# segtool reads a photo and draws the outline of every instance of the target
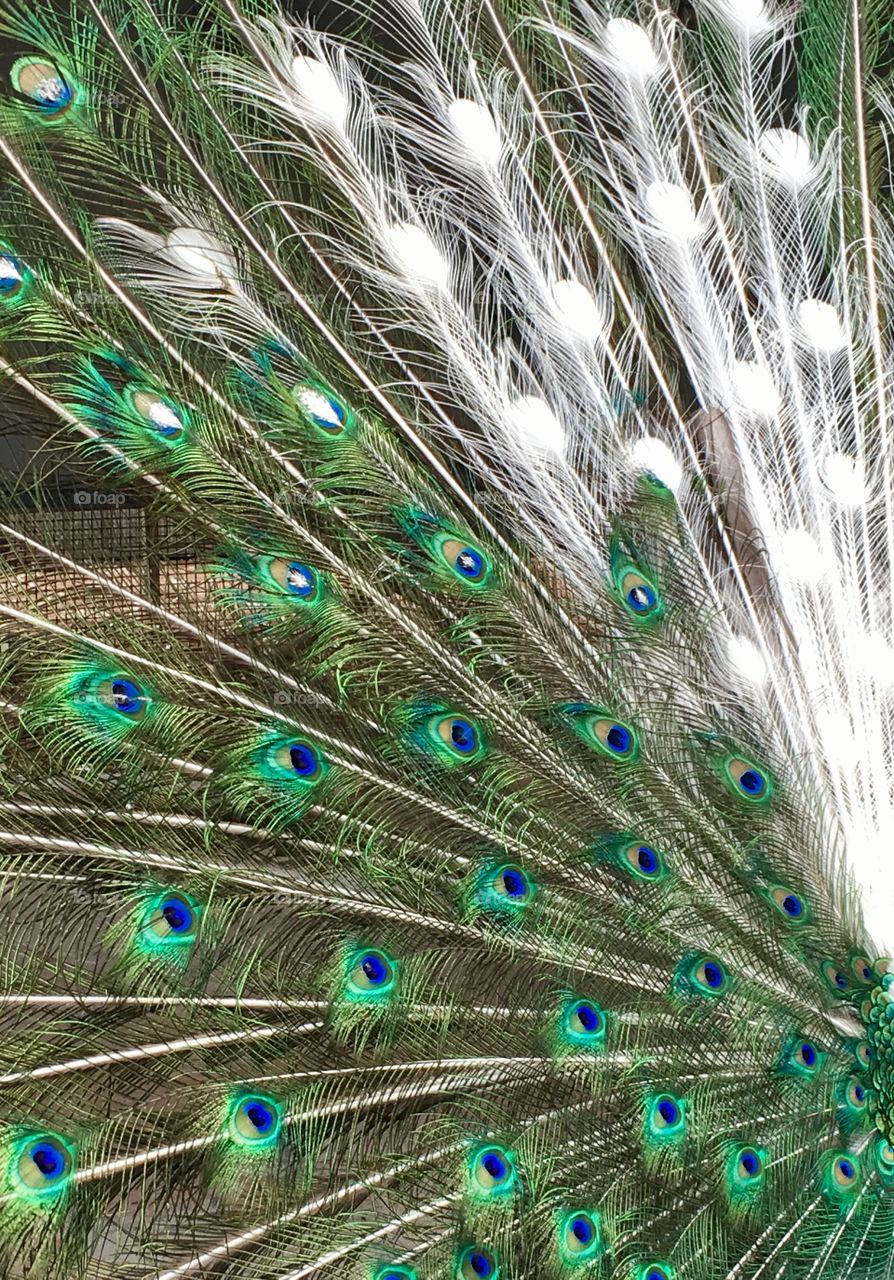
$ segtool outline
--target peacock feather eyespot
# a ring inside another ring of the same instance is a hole
[[[564,704],[557,708],[560,718],[589,746],[602,755],[618,761],[633,762],[638,758],[640,749],[639,735],[633,726],[617,718],[604,708],[584,703]]]
[[[750,803],[762,803],[770,799],[771,785],[769,775],[752,761],[740,756],[730,756],[723,763],[724,775],[732,792]]]
[[[308,382],[295,385],[292,393],[296,403],[308,421],[326,436],[338,436],[353,425],[354,416],[346,403],[337,396],[333,390],[321,382]]]
[[[733,1208],[747,1208],[754,1203],[759,1196],[766,1180],[766,1153],[759,1148],[749,1145],[738,1145],[730,1147],[726,1164],[726,1188],[729,1201]]]
[[[866,1086],[860,1078],[853,1077],[841,1083],[838,1092],[840,1108],[846,1115],[839,1115],[839,1120],[847,1124],[848,1120],[852,1122],[863,1116],[867,1110],[869,1103],[869,1096]]]
[[[240,1094],[231,1099],[228,1110],[227,1131],[231,1140],[241,1146],[253,1150],[268,1150],[278,1142],[282,1131],[283,1115],[281,1104],[276,1100],[266,1095]]]
[[[459,580],[470,586],[479,586],[485,584],[490,572],[490,566],[487,558],[481,550],[472,544],[450,537],[441,541],[439,549],[447,565]]]
[[[715,956],[704,953],[689,953],[683,960],[675,972],[674,989],[683,994],[715,999],[726,994],[730,987],[730,979],[722,962]]]
[[[821,1165],[821,1184],[826,1195],[833,1200],[849,1202],[858,1192],[862,1181],[862,1168],[859,1156],[847,1151],[829,1152]]]
[[[19,58],[12,66],[10,76],[13,88],[30,102],[44,122],[51,123],[59,121],[71,111],[79,98],[71,79],[53,62],[48,57],[31,55]]]
[[[574,1209],[557,1215],[557,1236],[559,1253],[562,1261],[573,1266],[590,1262],[603,1252],[603,1240],[601,1220],[597,1212],[587,1209]]]
[[[798,1035],[789,1039],[784,1046],[778,1069],[784,1074],[810,1080],[818,1075],[822,1069],[826,1056],[813,1041],[808,1038]]]
[[[144,947],[154,950],[177,950],[193,945],[197,937],[200,908],[196,901],[182,892],[169,891],[157,895],[144,905],[141,911],[137,938]]]
[[[26,1135],[14,1145],[8,1172],[8,1180],[15,1195],[24,1200],[43,1201],[60,1196],[71,1184],[75,1169],[75,1149],[65,1138],[53,1132],[38,1132]]]
[[[316,603],[322,594],[322,582],[315,570],[302,561],[271,557],[266,557],[259,562],[259,567],[263,576],[270,580],[271,584],[284,593],[305,603]]]
[[[506,1148],[494,1145],[477,1147],[470,1155],[468,1163],[468,1181],[470,1190],[474,1196],[491,1200],[511,1195],[515,1191],[518,1181],[518,1171],[514,1155]]]
[[[185,437],[189,423],[189,415],[171,400],[152,389],[140,384],[129,384],[124,391],[124,398],[132,412],[148,430],[162,442],[174,446]]]
[[[629,615],[639,623],[657,621],[664,613],[664,603],[658,587],[650,571],[638,561],[637,551],[632,542],[620,532],[613,536],[610,551],[610,558],[612,581],[615,592]]]
[[[779,885],[770,886],[769,892],[770,900],[785,920],[792,924],[803,924],[810,920],[809,907],[805,899],[788,887]]]
[[[473,1244],[461,1248],[458,1254],[454,1273],[457,1280],[499,1280],[499,1266],[496,1255],[493,1251],[486,1247]]]
[[[836,994],[845,994],[852,985],[852,981],[849,977],[846,969],[831,960],[824,960],[821,966],[821,972],[830,990]]]
[[[864,955],[858,953],[849,956],[848,967],[856,982],[861,985],[870,986],[876,982],[874,969],[868,958]]]
[[[363,948],[353,951],[347,958],[345,969],[345,995],[348,1000],[366,1002],[379,1002],[387,999],[394,991],[398,978],[398,968],[396,960],[380,949]]]
[[[607,1018],[603,1009],[594,1000],[572,996],[564,1005],[560,1017],[560,1026],[564,1041],[573,1047],[594,1051],[604,1049],[607,1032]]]
[[[679,1142],[685,1137],[687,1124],[686,1119],[686,1106],[683,1100],[668,1093],[648,1097],[645,1102],[644,1117],[645,1136],[647,1144],[662,1146]]]
[[[854,1044],[853,1049],[855,1063],[858,1069],[863,1070],[868,1070],[872,1064],[873,1056],[873,1048],[867,1040],[860,1040]]]
[[[484,912],[513,917],[519,917],[534,899],[536,889],[526,872],[516,863],[499,863],[493,860],[487,860],[481,866],[474,878],[473,900],[475,905]]]
[[[0,241],[0,305],[7,305],[23,296],[30,278],[30,274],[15,254],[4,242]]]
[[[674,1272],[669,1263],[663,1262],[648,1262],[638,1267],[635,1273],[635,1280],[674,1280]]]
[[[661,855],[652,847],[638,842],[628,846],[626,853],[626,860],[630,869],[636,877],[648,880],[658,880],[665,874],[665,869]]]
[[[485,744],[477,723],[471,717],[450,714],[446,715],[441,714],[430,717],[427,723],[428,736],[439,759],[448,764],[472,763],[482,758],[485,752]]]
[[[326,761],[316,746],[305,739],[279,741],[272,750],[272,760],[278,770],[305,786],[313,785],[321,779],[326,771]]]
[[[113,733],[126,732],[132,727],[146,720],[152,707],[153,700],[145,687],[128,673],[99,671],[75,678],[70,687],[72,709],[78,714],[100,723]]]
[[[418,1280],[418,1274],[415,1269],[401,1264],[384,1264],[375,1268],[371,1274],[371,1280]]]

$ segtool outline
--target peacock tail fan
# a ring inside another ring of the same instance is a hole
[[[883,949],[891,902],[871,886],[894,831],[891,418],[894,225],[890,196],[892,24],[882,3],[598,0],[360,0],[302,15],[264,1],[0,0],[0,372],[3,382],[0,544],[0,1274],[18,1280],[873,1280],[894,1275],[894,993]]]

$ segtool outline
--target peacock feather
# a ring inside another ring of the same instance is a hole
[[[894,827],[894,490],[891,473],[894,277],[891,160],[894,30],[886,5],[828,0],[355,0],[299,9],[268,0],[0,0],[0,370],[4,435],[0,482],[0,1274],[13,1280],[874,1280],[894,1276],[894,967],[884,871]]]

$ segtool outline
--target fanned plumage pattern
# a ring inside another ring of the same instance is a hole
[[[879,1280],[894,1273],[894,1034],[883,940],[889,903],[857,892],[891,831],[891,329],[894,269],[889,173],[891,29],[884,5],[701,0],[691,8],[565,0],[368,0],[306,18],[257,0],[216,0],[187,11],[163,0],[0,1],[4,77],[0,105],[0,361],[5,393],[42,439],[19,483],[6,486],[0,533],[0,842],[3,926],[0,977],[0,1272],[18,1280],[306,1280]],[[124,555],[82,556],[48,515],[60,472],[110,502],[136,493],[148,513],[153,573]],[[158,571],[163,528],[201,572],[199,592],[178,591],[175,568]]]

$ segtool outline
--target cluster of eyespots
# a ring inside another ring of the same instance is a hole
[[[182,947],[193,943],[197,936],[199,905],[187,895],[177,892],[166,892],[155,897],[143,906],[137,935],[139,943],[145,948],[155,950]]]
[[[717,957],[702,953],[689,953],[675,971],[674,988],[683,994],[694,995],[710,998],[716,998],[726,993],[730,984],[729,977],[722,963]]]
[[[54,1133],[36,1133],[27,1136],[15,1144],[9,1171],[9,1178],[13,1191],[25,1199],[39,1199],[58,1195],[70,1184],[75,1165],[75,1150],[65,1139]]]
[[[326,435],[333,436],[340,435],[352,421],[352,416],[346,404],[337,397],[335,393],[319,384],[306,383],[295,386],[292,393],[297,404],[309,421]]]
[[[602,1252],[603,1244],[601,1225],[599,1215],[591,1210],[577,1209],[560,1215],[557,1227],[560,1254],[563,1261],[572,1265],[577,1265],[589,1262]]]
[[[241,1095],[231,1101],[228,1117],[228,1130],[230,1138],[239,1145],[254,1150],[268,1149],[277,1143],[282,1127],[282,1108],[275,1099],[262,1095]]]
[[[494,1145],[489,1145],[475,1150],[470,1156],[468,1166],[468,1179],[471,1192],[479,1198],[494,1199],[509,1195],[514,1191],[518,1178],[518,1171],[513,1154],[505,1148]]]
[[[398,974],[397,962],[383,951],[376,949],[361,949],[350,954],[347,959],[346,970],[345,995],[351,1000],[373,1002],[385,998],[394,990]]]
[[[455,1270],[456,1280],[497,1280],[499,1273],[499,1268],[496,1256],[489,1248],[472,1244],[460,1249]]]
[[[134,384],[125,388],[124,396],[133,413],[152,431],[169,444],[174,444],[183,438],[188,424],[188,417],[184,411],[174,404],[171,400],[144,386]]]
[[[561,705],[557,710],[560,717],[585,743],[600,754],[617,760],[632,761],[639,756],[639,739],[634,727],[615,717],[605,709],[584,703],[574,703]]]
[[[76,96],[73,86],[57,66],[42,56],[27,56],[19,59],[12,66],[10,75],[14,89],[29,100],[37,109],[43,119],[49,122],[62,118],[74,104]]]

